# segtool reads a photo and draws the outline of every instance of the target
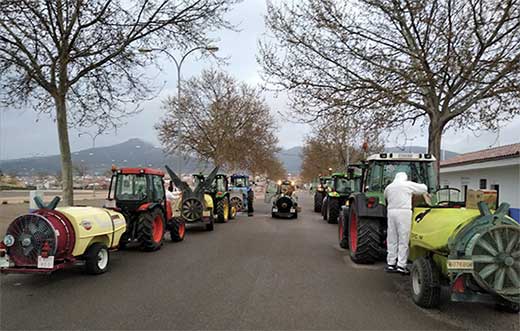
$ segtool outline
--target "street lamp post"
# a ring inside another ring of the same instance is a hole
[[[181,73],[181,69],[182,65],[187,57],[192,53],[198,50],[205,50],[211,52],[216,52],[220,49],[215,46],[198,46],[188,51],[183,55],[179,61],[169,52],[163,49],[153,48],[149,49],[143,48],[138,49],[139,52],[144,53],[148,53],[156,51],[161,52],[167,55],[175,63],[177,71],[177,99],[179,110],[179,121],[183,120],[182,119],[182,112],[180,111],[181,105],[181,79],[182,81]],[[182,176],[182,154],[180,151],[180,147],[178,146],[179,150],[178,155],[178,168],[177,166],[179,176]],[[180,128],[180,124],[179,126],[177,139],[178,145],[182,137]]]
[[[100,132],[95,133],[97,134],[93,134],[89,132],[82,132],[78,134],[78,137],[82,137],[80,136],[85,135],[89,136],[92,140],[92,149],[95,149],[95,141],[97,137],[102,133]],[[95,199],[96,195],[95,191],[96,187],[96,182],[94,179],[93,187],[93,196]],[[93,152],[89,154],[89,156],[93,156],[94,154]],[[94,177],[95,179],[95,170],[94,172]]]

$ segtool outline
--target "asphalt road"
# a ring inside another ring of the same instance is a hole
[[[271,330],[308,329],[318,330],[341,329],[436,329],[473,329],[516,330],[520,329],[519,316],[497,312],[493,308],[478,304],[445,303],[440,310],[424,310],[414,305],[409,296],[408,277],[384,274],[383,265],[357,266],[350,262],[347,252],[336,246],[336,227],[321,220],[319,215],[310,211],[311,201],[307,195],[302,193],[300,199],[303,209],[298,220],[271,219],[268,206],[258,201],[255,217],[241,216],[227,224],[218,224],[214,232],[190,231],[182,243],[166,242],[160,251],[149,253],[132,250],[112,254],[111,271],[99,276],[84,275],[79,268],[55,273],[49,276],[33,275],[4,275],[0,277],[0,329],[115,329],[119,330],[200,329],[267,329]]]

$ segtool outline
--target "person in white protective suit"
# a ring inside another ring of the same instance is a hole
[[[400,172],[395,175],[394,181],[385,188],[384,195],[387,202],[387,217],[388,221],[387,240],[387,265],[384,271],[391,272],[397,272],[405,274],[409,274],[407,267],[407,262],[409,250],[409,240],[411,228],[412,216],[412,198],[413,194],[422,194],[427,192],[426,185],[408,181],[407,174],[403,172]]]

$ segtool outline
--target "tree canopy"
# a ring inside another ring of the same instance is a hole
[[[262,66],[266,81],[276,87],[290,91],[294,113],[304,120],[311,121],[329,114],[341,114],[360,126],[370,129],[383,127],[390,128],[402,127],[404,123],[422,122],[428,125],[430,152],[439,157],[442,132],[448,126],[494,129],[502,122],[520,114],[520,64],[520,3],[516,0],[352,0],[348,1],[330,0],[303,0],[296,2],[275,4],[269,1],[266,23],[272,38],[261,41],[258,59]]]
[[[220,71],[211,69],[203,71],[201,75],[184,82],[180,101],[176,96],[169,97],[165,102],[166,115],[157,126],[160,140],[167,151],[171,153],[182,151],[230,170],[248,170],[254,174],[265,174],[278,168],[275,153],[279,150],[277,146],[278,140],[275,135],[276,125],[268,107],[262,97],[259,90],[244,83],[239,82],[229,75]]]
[[[142,68],[154,62],[155,54],[144,56],[137,51],[141,47],[159,49],[180,48],[209,43],[208,31],[218,28],[230,28],[229,23],[222,17],[238,0],[154,0],[132,1],[103,0],[5,0],[0,2],[0,102],[8,106],[22,108],[33,107],[39,112],[49,112],[56,120],[58,132],[63,180],[64,200],[65,204],[73,204],[72,169],[68,130],[70,126],[86,126],[96,125],[105,128],[122,123],[121,119],[137,110],[139,101],[149,97],[155,85],[143,73]]]

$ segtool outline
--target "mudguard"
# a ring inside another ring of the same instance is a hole
[[[350,201],[350,206],[354,208],[357,213],[358,217],[380,218],[378,219],[385,220],[387,217],[387,210],[385,205],[381,204],[378,197],[375,197],[375,202],[372,208],[368,208],[367,203],[368,205],[368,200],[367,196],[363,193],[356,193],[351,196]]]

